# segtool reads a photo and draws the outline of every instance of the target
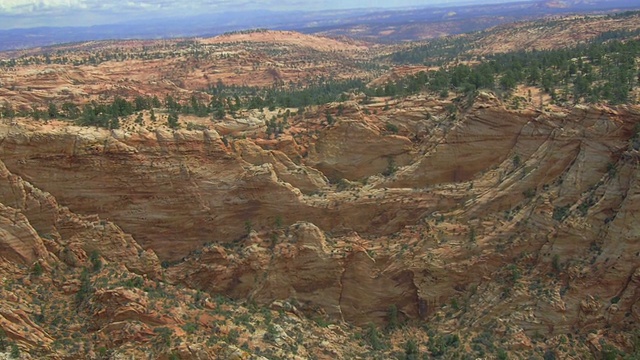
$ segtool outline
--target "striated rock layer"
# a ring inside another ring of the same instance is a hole
[[[72,210],[79,213],[94,214],[114,222],[133,235],[144,247],[151,248],[164,260],[178,260],[206,243],[232,241],[246,234],[246,223],[257,229],[272,225],[278,217],[289,223],[300,221],[312,222],[329,231],[351,230],[378,233],[394,231],[406,224],[414,222],[423,213],[452,203],[445,200],[433,203],[434,194],[418,194],[415,208],[406,210],[398,200],[398,195],[382,193],[375,197],[353,202],[342,199],[321,199],[305,197],[292,183],[310,191],[326,184],[326,178],[316,170],[295,165],[283,153],[272,152],[264,156],[240,142],[236,146],[239,156],[227,149],[215,131],[195,132],[191,131],[140,133],[111,132],[71,127],[46,131],[16,127],[3,127],[0,131],[3,135],[0,153],[8,167],[41,188],[52,193]],[[251,165],[241,158],[257,163],[264,160],[261,165]]]
[[[627,347],[631,340],[615,335],[632,331],[640,320],[639,227],[640,186],[638,182],[640,155],[634,128],[640,120],[640,108],[577,107],[570,111],[507,110],[492,94],[481,94],[472,107],[447,115],[442,104],[414,99],[405,109],[358,122],[343,118],[320,130],[307,158],[292,160],[282,151],[263,148],[248,139],[226,142],[214,131],[106,131],[69,126],[5,125],[0,126],[0,244],[5,275],[29,271],[50,273],[57,292],[74,297],[100,344],[114,347],[161,338],[165,326],[187,336],[196,332],[181,316],[206,329],[229,330],[196,317],[196,311],[162,311],[152,294],[173,285],[188,286],[201,306],[221,310],[202,296],[220,294],[266,306],[281,306],[294,314],[343,321],[358,325],[396,323],[404,320],[427,321],[440,331],[493,332],[504,337],[510,352],[533,351],[538,334],[552,338],[568,333],[594,337],[589,343],[596,353],[606,341]],[[24,346],[51,351],[54,335],[32,319],[39,313],[15,294],[0,301],[0,323],[9,337]],[[104,272],[97,259],[115,265],[108,270],[123,277],[121,282],[85,294],[88,278],[97,283]],[[52,275],[61,263],[70,273],[85,268],[93,270],[70,282]],[[174,348],[185,355],[200,351],[208,359],[210,348]],[[386,134],[380,130],[387,121],[399,126],[399,134]],[[416,114],[431,110],[434,115],[422,121]],[[386,172],[391,157],[395,167]]]

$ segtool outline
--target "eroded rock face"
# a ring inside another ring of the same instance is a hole
[[[328,181],[322,172],[310,167],[297,165],[286,155],[282,152],[276,150],[266,151],[251,141],[245,140],[241,140],[233,143],[234,149],[244,160],[256,166],[261,165],[266,163],[271,164],[279,179],[289,183],[294,187],[305,193],[313,193],[327,186]]]
[[[120,287],[120,288],[106,290],[102,289],[95,292],[92,297],[93,318],[92,325],[92,330],[98,331],[103,337],[103,341],[110,342],[115,345],[119,345],[117,338],[112,338],[112,334],[122,332],[124,327],[133,325],[137,325],[133,336],[135,341],[144,341],[145,338],[153,337],[152,327],[182,324],[182,320],[171,317],[166,314],[161,314],[151,308],[147,294],[141,290],[137,289],[128,289]],[[130,335],[127,341],[132,340]]]
[[[53,262],[56,256],[73,266],[83,266],[87,263],[90,253],[95,252],[110,261],[126,264],[130,270],[154,277],[159,276],[160,262],[153,251],[144,251],[134,239],[112,223],[94,217],[81,217],[60,206],[51,195],[36,188],[18,176],[11,174],[1,162],[0,171],[4,176],[0,176],[0,211],[3,224],[0,229],[6,236],[2,236],[5,257],[15,262],[30,265],[35,261]],[[9,207],[3,204],[10,204],[14,207]]]
[[[421,214],[445,207],[458,200],[458,195],[433,201],[437,195],[430,193],[415,194],[415,207],[406,208],[401,198],[410,190],[403,190],[401,194],[390,192],[379,192],[352,199],[346,193],[334,198],[306,198],[294,184],[309,192],[326,184],[326,178],[317,170],[294,164],[281,153],[261,151],[241,141],[236,147],[241,155],[259,165],[251,166],[227,149],[215,132],[141,132],[133,134],[72,127],[43,131],[14,127],[5,127],[0,130],[4,135],[0,153],[9,168],[38,187],[55,195],[58,200],[76,213],[93,214],[118,224],[126,233],[131,233],[143,247],[152,249],[163,260],[176,261],[207,243],[229,242],[244,236],[249,221],[255,229],[269,228],[279,217],[289,224],[298,221],[312,222],[326,230],[389,233],[415,221]],[[408,140],[386,135],[388,149],[393,148],[393,144],[403,144],[401,154],[407,151]],[[386,147],[374,146],[372,150]]]
[[[29,310],[25,310],[26,306],[20,304],[18,301],[14,302],[4,300],[0,306],[0,325],[6,334],[7,338],[30,347],[40,347],[46,350],[50,350],[50,346],[54,339],[53,337],[43,330],[41,326],[35,323],[32,319],[32,315]]]
[[[477,102],[468,113],[457,115],[463,118],[447,132],[446,136],[417,161],[401,170],[394,179],[384,184],[391,187],[419,187],[437,184],[469,181],[500,165],[516,164],[515,169],[525,165],[528,173],[520,175],[529,177],[534,187],[564,176],[569,181],[580,181],[577,177],[589,176],[596,179],[602,175],[603,165],[612,160],[613,154],[626,147],[633,116],[631,112],[623,110],[618,112],[607,109],[585,108],[578,107],[570,114],[541,113],[529,110],[517,112],[507,111],[498,104],[487,106],[482,102]],[[590,162],[589,167],[585,164],[573,168],[574,173],[564,174],[575,161]],[[500,174],[497,185],[501,183],[508,174]],[[534,170],[540,170],[538,174],[530,175]],[[579,187],[574,190],[581,192],[585,190]]]
[[[35,230],[31,227],[27,218],[20,212],[0,204],[0,250],[4,259],[17,263],[26,264],[30,264],[40,258],[48,255],[45,247]]]
[[[379,129],[364,121],[360,120],[346,121],[340,121],[334,126],[323,131],[318,140],[310,150],[308,163],[322,172],[331,179],[336,180],[344,178],[350,180],[359,180],[365,177],[381,173],[391,166],[402,166],[408,164],[411,159],[412,144],[410,140],[405,137],[394,135],[383,135]]]
[[[462,327],[485,328],[509,337],[509,346],[524,352],[531,348],[533,333],[558,334],[609,328],[624,331],[632,328],[639,317],[637,224],[640,156],[629,140],[640,115],[636,108],[579,108],[563,113],[506,110],[495,98],[482,100],[442,128],[412,142],[405,136],[383,135],[373,123],[341,120],[321,131],[308,159],[295,163],[280,150],[265,150],[249,140],[236,140],[227,146],[215,131],[108,132],[70,127],[58,130],[3,126],[0,153],[7,166],[0,169],[0,242],[5,260],[31,267],[38,260],[47,272],[57,260],[72,268],[92,267],[92,254],[149,279],[162,279],[161,260],[167,260],[165,280],[214,294],[253,300],[262,305],[287,302],[307,315],[318,315],[359,325],[388,323],[392,305],[400,318],[447,319],[437,326],[449,332]],[[169,327],[178,331],[182,324],[178,313],[167,317],[154,308],[148,295],[120,286],[93,293],[88,301],[100,310],[92,313],[101,341],[115,346],[152,339],[154,327]],[[408,119],[394,118],[407,134],[422,128],[415,108]],[[387,156],[396,156],[398,172],[384,176],[379,174]],[[325,180],[334,176],[357,179],[370,175],[369,184],[346,181],[333,187]],[[60,283],[63,294],[72,295],[83,289],[79,280]],[[343,142],[358,138],[351,147]]]
[[[349,255],[341,281],[343,287],[340,297],[341,308],[346,321],[365,326],[369,321],[375,321],[379,324],[386,324],[390,321],[389,312],[391,307],[395,307],[399,313],[399,322],[404,318],[416,318],[421,311],[418,293],[418,289],[414,283],[414,274],[410,269],[393,268],[393,262],[385,258],[374,259],[365,251],[358,251]]]
[[[35,354],[50,354],[55,352],[52,344],[60,336],[44,326],[44,321],[55,319],[55,309],[65,308],[54,303],[66,301],[53,295],[62,297],[78,293],[84,285],[74,280],[61,280],[52,274],[64,268],[70,269],[85,267],[99,269],[105,262],[122,264],[125,271],[133,271],[150,278],[160,278],[160,262],[153,251],[144,251],[132,237],[112,223],[102,220],[95,216],[78,216],[59,204],[53,196],[37,188],[19,176],[12,174],[0,161],[0,245],[2,252],[0,263],[0,272],[4,286],[0,303],[0,327],[3,331],[3,342],[13,342],[16,350],[26,350],[25,359]],[[113,310],[122,318],[128,318],[133,314],[131,310]],[[143,315],[148,312],[143,303],[141,307],[127,306]],[[67,270],[68,275],[74,270]]]
[[[28,210],[28,215],[35,215],[37,223],[38,218],[46,218],[57,210],[51,200],[40,202],[32,196],[33,191],[40,196],[40,192],[26,184],[17,176],[10,173],[0,161],[0,189],[2,201],[0,205],[0,247],[2,247],[2,258],[17,263],[29,265],[38,259],[48,257],[46,249],[36,230],[32,226],[28,218],[20,209]]]
[[[372,321],[382,324],[387,320],[389,306],[394,304],[404,316],[415,317],[418,312],[418,297],[411,270],[391,267],[390,259],[373,259],[359,243],[363,241],[356,235],[341,240],[346,243],[339,247],[329,244],[321,230],[311,223],[297,223],[282,231],[273,233],[271,238],[263,239],[253,236],[246,239],[246,243],[241,251],[227,250],[221,247],[205,248],[202,253],[169,270],[167,275],[174,281],[194,284],[211,292],[228,294],[236,298],[249,298],[261,303],[268,304],[275,300],[294,299],[300,307],[311,314],[320,313],[357,324],[364,325]]]
[[[295,204],[299,195],[276,180],[270,169],[247,166],[225,151],[221,141],[214,131],[195,134],[191,132],[163,132],[113,135],[107,132],[67,129],[51,133],[31,133],[5,128],[4,157],[7,164],[11,164],[23,177],[30,178],[40,187],[55,194],[59,201],[69,205],[71,210],[87,214],[97,214],[120,225],[126,231],[133,234],[144,247],[152,244],[163,259],[180,257],[207,242],[235,238],[242,233],[245,221],[266,216],[263,204]]]

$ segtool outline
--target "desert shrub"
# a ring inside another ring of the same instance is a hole
[[[568,216],[570,207],[571,206],[567,205],[565,206],[556,206],[553,211],[552,218],[557,221],[561,222]]]
[[[397,134],[399,131],[399,129],[397,125],[390,123],[386,123],[385,125],[385,129],[390,132],[394,134]]]
[[[367,342],[372,348],[372,349],[377,351],[385,349],[387,346],[381,338],[380,334],[375,326],[371,322],[367,328],[365,335],[364,333],[364,338]]]

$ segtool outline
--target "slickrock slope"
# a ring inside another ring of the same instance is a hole
[[[638,22],[640,15],[636,14],[628,17],[619,17],[606,15],[585,17],[571,16],[544,19],[532,22],[528,21],[501,25],[487,31],[476,43],[471,53],[484,55],[495,53],[505,53],[511,51],[557,49],[572,47],[580,43],[585,43],[602,34],[636,30],[640,27]]]
[[[4,62],[0,68],[0,99],[9,99],[16,110],[30,111],[34,104],[59,103],[69,102],[81,104],[91,100],[99,101],[116,96],[131,98],[137,96],[158,95],[162,101],[167,93],[178,99],[188,99],[193,92],[200,92],[223,83],[227,85],[269,87],[275,85],[302,82],[321,76],[342,79],[358,76],[367,77],[369,72],[357,64],[362,58],[366,59],[369,45],[352,43],[286,31],[265,31],[245,34],[226,35],[204,39],[108,42],[90,42],[24,51],[12,54],[17,61],[12,65]],[[0,60],[5,60],[6,53],[1,53]]]
[[[310,48],[319,51],[342,51],[344,52],[358,50],[364,50],[367,48],[362,41],[359,45],[353,40],[349,42],[339,41],[333,38],[308,35],[291,31],[269,31],[265,30],[263,31],[230,33],[202,40],[202,44],[214,44],[239,42],[252,43],[267,43],[287,45],[292,45]]]
[[[60,340],[59,334],[46,327],[43,320],[46,306],[54,311],[53,297],[63,299],[65,294],[75,294],[82,286],[80,282],[53,274],[62,272],[70,276],[75,268],[86,266],[92,261],[96,263],[106,261],[120,264],[125,271],[132,271],[153,279],[160,277],[160,263],[154,252],[143,250],[130,235],[125,234],[115,225],[95,217],[81,217],[60,206],[51,195],[40,190],[7,170],[4,164],[0,163],[0,173],[2,253],[1,273],[5,282],[0,307],[0,323],[4,332],[2,342],[6,345],[8,339],[30,350],[34,354],[44,354],[53,352],[54,341]],[[68,319],[73,323],[82,323],[82,319]]]

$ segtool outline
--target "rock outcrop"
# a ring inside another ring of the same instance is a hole
[[[297,223],[286,229],[273,232],[270,238],[261,239],[254,235],[248,237],[239,252],[218,246],[203,249],[202,253],[168,270],[168,277],[175,282],[191,283],[212,293],[224,293],[239,299],[248,298],[267,305],[275,300],[295,299],[301,309],[312,315],[323,314],[363,326],[372,321],[383,324],[387,318],[389,305],[395,305],[406,317],[416,317],[418,313],[418,296],[411,271],[398,266],[391,266],[392,262],[389,258],[373,258],[361,244],[365,241],[354,235],[339,240],[340,246],[331,245],[317,226],[307,223]]]
[[[277,150],[264,150],[253,142],[246,140],[242,140],[233,142],[234,151],[241,156],[243,160],[257,166],[264,164],[271,164],[279,179],[288,183],[306,194],[316,192],[327,186],[328,181],[323,173],[311,167],[298,165],[293,162],[289,157],[282,152]]]
[[[376,127],[362,120],[343,120],[323,131],[317,141],[310,149],[308,163],[319,170],[332,180],[336,181],[343,178],[350,180],[359,180],[372,175],[379,174],[391,167],[407,165],[411,161],[412,144],[410,140],[405,137],[394,135],[385,135]]]

